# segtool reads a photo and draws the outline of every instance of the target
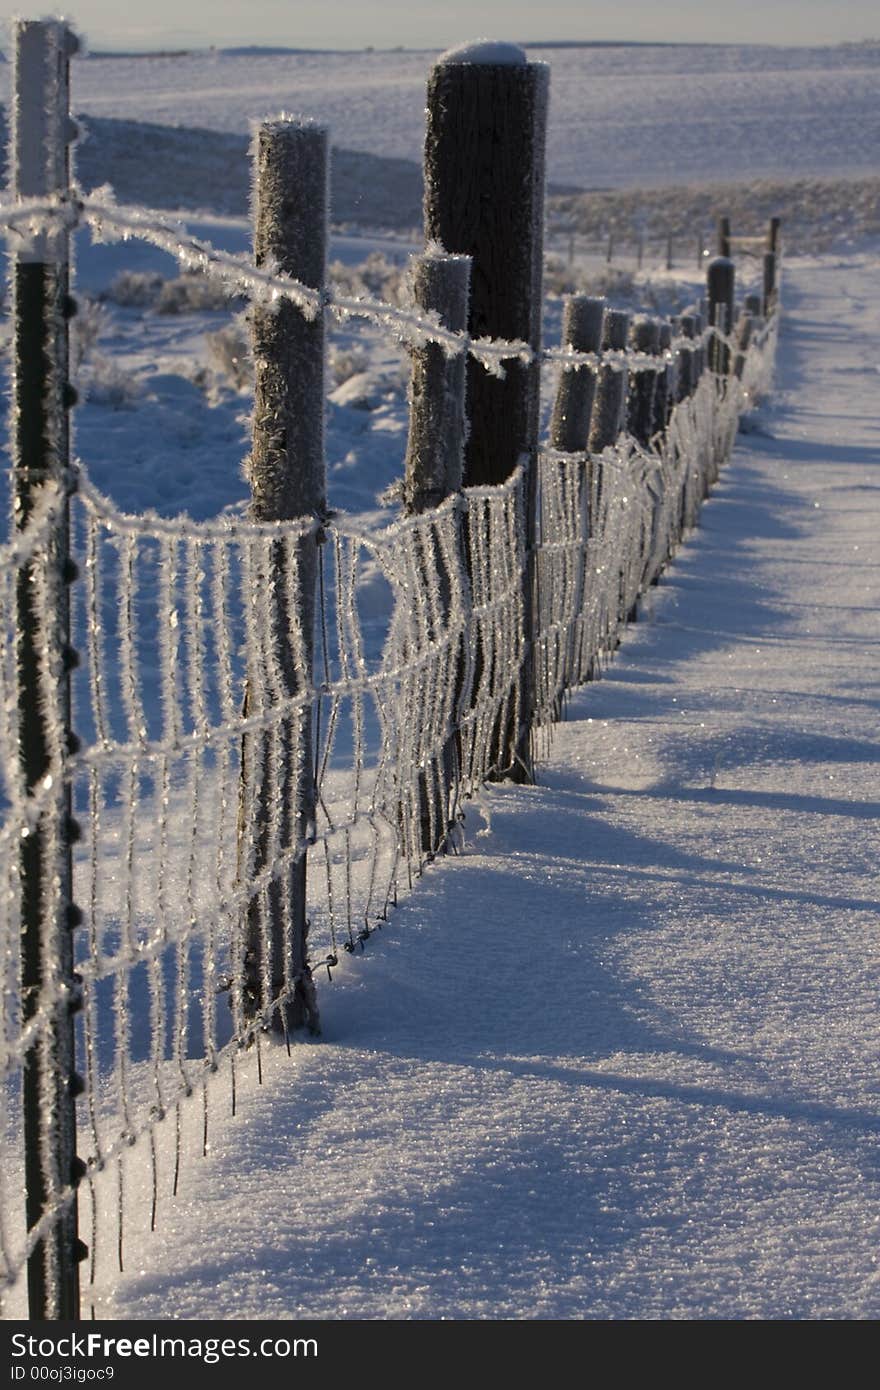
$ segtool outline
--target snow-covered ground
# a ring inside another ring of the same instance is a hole
[[[552,65],[548,178],[582,187],[623,186],[782,174],[875,172],[880,125],[880,105],[877,100],[880,43],[820,48],[761,46],[668,46],[530,49],[529,58]],[[75,63],[76,110],[89,114],[245,133],[248,122],[287,109],[328,122],[335,143],[343,148],[421,161],[426,76],[437,55],[429,52],[299,53],[217,51],[179,56],[92,58]]]
[[[877,1136],[877,770],[880,572],[876,545],[880,431],[876,414],[877,258],[788,263],[777,400],[740,444],[695,533],[629,633],[607,678],[578,694],[534,788],[492,787],[469,817],[467,852],[433,867],[362,958],[351,959],[322,993],[323,1042],[264,1054],[263,1087],[239,1077],[238,1117],[213,1126],[210,1157],[186,1162],[179,1200],[162,1200],[157,1234],[136,1229],[141,1203],[129,1178],[126,1275],[114,1273],[110,1240],[93,1295],[98,1316],[270,1317],[869,1318],[879,1315]],[[186,1139],[197,1147],[200,1107]]]
[[[251,1056],[239,1074],[238,1117],[221,1122],[229,1094],[218,1081],[207,1160],[186,1155],[180,1198],[168,1199],[173,1154],[161,1149],[159,1227],[149,1235],[150,1179],[143,1145],[132,1151],[126,1190],[126,1274],[115,1272],[113,1229],[102,1230],[93,1305],[99,1316],[278,1317],[877,1317],[880,1307],[877,1267],[876,775],[878,562],[877,254],[871,249],[830,259],[787,259],[779,392],[756,432],[744,436],[696,535],[651,597],[606,679],[577,696],[534,788],[493,787],[468,817],[465,854],[431,868],[382,934],[321,989],[323,1042],[264,1053],[262,1089]],[[583,185],[876,168],[878,47],[827,49],[535,50],[554,66],[550,177]],[[97,248],[79,247],[81,390],[75,440],[93,478],[122,508],[206,517],[244,506],[250,393],[234,379],[234,307],[183,302],[175,315],[120,302],[111,284],[120,272],[175,274],[168,257],[133,244]],[[335,142],[418,161],[427,55],[216,55],[179,59],[98,59],[76,64],[77,106],[98,114],[243,132],[247,117],[285,104],[331,120]],[[357,324],[333,335],[328,419],[329,502],[367,517],[399,473],[406,438],[405,354]],[[616,304],[673,310],[695,296],[700,278],[694,266],[620,274],[584,257],[573,271]],[[372,274],[387,295],[411,245],[356,233],[333,240],[338,275]],[[195,230],[233,251],[248,245],[246,222],[215,215]],[[185,1149],[201,1149],[201,1108],[184,1111]],[[548,303],[547,340],[559,331],[559,297]],[[558,289],[569,271],[563,263],[547,279]]]

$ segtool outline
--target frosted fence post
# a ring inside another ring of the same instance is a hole
[[[625,364],[602,365],[599,370],[596,394],[592,415],[589,443],[590,452],[596,454],[615,443],[621,431],[627,395],[628,374]],[[626,349],[630,317],[626,312],[606,308],[604,318],[602,347],[604,351],[622,351]]]
[[[545,154],[549,67],[528,62],[525,53],[514,45],[487,42],[444,53],[428,77],[425,158],[425,236],[452,253],[472,256],[473,264],[468,328],[471,335],[523,340],[537,353],[541,344]],[[464,485],[502,484],[523,460],[527,469],[526,506],[525,646],[522,656],[519,722],[496,730],[492,760],[499,774],[523,781],[532,781],[531,726],[536,696],[533,606],[540,364],[507,361],[503,380],[491,375],[471,357],[467,365],[468,440],[466,445]]]
[[[655,376],[654,415],[652,430],[652,436],[664,432],[668,423],[675,392],[675,363],[670,351],[672,342],[672,327],[668,321],[660,320],[658,324],[658,355],[662,359]]]
[[[426,512],[462,489],[464,452],[466,433],[465,394],[466,353],[449,356],[439,344],[429,343],[410,350],[412,369],[409,402],[409,431],[404,474],[404,507],[409,514]],[[471,258],[449,254],[434,246],[423,255],[413,258],[410,266],[412,299],[420,309],[437,312],[444,327],[456,332],[466,332],[469,305]],[[444,746],[437,783],[431,784],[428,771],[419,775],[421,850],[431,856],[444,845],[450,826],[450,797],[457,782],[458,742],[453,731]],[[439,600],[444,619],[449,617],[449,584],[443,582],[442,558],[434,547],[441,587]]]
[[[462,489],[466,427],[465,416],[466,353],[449,356],[439,344],[429,343],[410,350],[412,369],[410,390],[409,431],[405,464],[404,495],[405,508],[411,514],[425,511]],[[423,310],[437,312],[443,325],[453,331],[466,332],[470,288],[471,258],[430,249],[426,254],[413,258],[410,269],[413,301]]]
[[[734,294],[735,274],[733,262],[728,258],[719,256],[710,263],[707,272],[707,291],[709,324],[725,335],[732,333],[734,322]],[[711,342],[709,358],[711,368],[717,375],[726,376],[730,370],[730,352],[728,346],[715,335]]]
[[[744,309],[756,319],[762,318],[762,307],[763,303],[761,295],[753,293],[745,296],[744,303]]]
[[[719,258],[725,258],[729,259],[731,255],[731,230],[730,217],[723,216],[718,218],[717,229],[717,254]]]
[[[578,452],[586,449],[596,384],[596,370],[589,366],[581,365],[562,370],[550,424],[550,443],[553,448],[565,452]],[[580,295],[566,298],[562,328],[562,345],[578,352],[599,352],[601,347],[603,318],[605,303],[604,299]]]
[[[679,317],[678,327],[681,338],[689,340],[688,344],[681,343],[677,350],[678,362],[676,400],[680,403],[687,399],[695,391],[697,382],[696,361],[697,345],[688,345],[697,337],[696,318],[691,314],[684,314]]]
[[[658,374],[652,370],[643,370],[632,374],[629,385],[627,408],[627,429],[640,444],[647,446],[652,436],[654,427],[654,400]],[[657,355],[659,348],[659,325],[655,320],[646,317],[635,320],[632,327],[632,346],[640,353]]]
[[[737,379],[741,379],[743,375],[749,346],[751,342],[754,320],[750,312],[746,311],[739,318],[736,331],[736,341],[737,351],[734,359],[733,374]]]
[[[693,315],[694,333],[696,344],[694,356],[694,382],[693,389],[696,390],[700,380],[705,373],[707,362],[707,353],[703,338],[706,326],[703,312],[695,312]]]
[[[28,1302],[33,1321],[79,1318],[79,1263],[86,1251],[78,1238],[76,1188],[85,1169],[76,1155],[76,1097],[83,1085],[75,1070],[74,1012],[81,998],[74,973],[73,930],[82,917],[72,900],[72,843],[78,836],[65,760],[74,743],[70,725],[70,671],[77,661],[69,642],[69,584],[76,575],[68,556],[69,514],[66,502],[51,536],[20,569],[16,583],[16,662],[18,674],[19,770],[22,792],[30,799],[41,784],[54,789],[31,832],[22,835],[20,861],[22,956],[20,1028],[45,1014],[45,1021],[23,1059],[23,1118],[26,1220],[29,1231],[59,1202],[59,1212],[28,1258]],[[13,267],[13,321],[12,490],[15,528],[25,531],[44,486],[56,484],[70,496],[68,410],[75,398],[68,383],[69,233],[55,230],[35,236],[27,250],[15,253]],[[62,22],[19,20],[14,22],[13,189],[16,199],[67,194],[69,187],[69,145],[76,132],[69,119],[69,60],[78,43]]]
[[[766,250],[778,255],[780,247],[779,245],[780,239],[781,217],[775,216],[770,218],[768,225],[766,237]]]
[[[326,514],[324,446],[324,382],[325,330],[322,312],[310,321],[290,301],[254,307],[252,324],[255,379],[253,442],[250,464],[251,517],[258,522],[322,519]],[[329,146],[327,130],[310,123],[284,118],[259,125],[254,142],[256,192],[254,242],[256,265],[270,264],[312,288],[323,291],[326,275]],[[270,1021],[275,1030],[305,1027],[314,1033],[320,1029],[316,998],[307,960],[306,848],[282,874],[273,874],[263,902],[252,897],[247,911],[245,965],[247,1015]],[[272,838],[271,815],[281,816],[278,840],[282,854],[313,836],[316,802],[311,701],[280,726],[276,797],[270,785],[271,734],[256,733],[245,736],[242,765],[242,807],[253,806],[253,824],[241,824],[240,863],[251,859],[254,874],[273,869],[266,859]],[[260,576],[269,589],[270,625],[282,681],[281,699],[304,694],[312,689],[315,610],[319,539],[313,528],[296,542],[296,583],[282,582],[291,553],[280,540],[271,547],[273,573]],[[267,684],[264,670],[248,671],[248,709]],[[306,669],[297,669],[293,631],[300,625]],[[299,614],[288,612],[289,593],[299,595]],[[272,1003],[284,990],[288,999],[280,1012]],[[266,977],[271,981],[272,999],[262,998]]]
[[[550,424],[550,446],[562,453],[582,453],[585,459],[579,467],[578,492],[578,511],[581,541],[584,548],[592,533],[592,465],[586,452],[597,377],[596,368],[581,364],[561,372]],[[578,352],[600,352],[605,302],[602,298],[575,295],[566,299],[562,327],[562,345]],[[571,686],[583,677],[581,656],[582,638],[577,625],[582,612],[586,577],[585,554],[583,548],[578,556],[572,610],[577,616],[569,638],[566,662],[567,685]]]
[[[777,264],[776,252],[768,251],[763,254],[763,288],[762,309],[764,318],[769,318],[775,309]]]

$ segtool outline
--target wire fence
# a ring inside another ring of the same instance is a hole
[[[209,1078],[223,1070],[234,1113],[237,1069],[260,1065],[260,1049],[273,1029],[290,1044],[289,1004],[320,972],[365,943],[434,855],[453,844],[466,801],[488,779],[506,774],[521,730],[534,741],[558,718],[564,694],[599,673],[639,598],[674,552],[732,446],[740,415],[769,388],[778,324],[772,304],[742,332],[677,335],[660,354],[627,348],[537,350],[525,341],[480,338],[446,328],[437,313],[340,296],[216,251],[148,213],[78,194],[18,201],[0,211],[15,248],[76,228],[151,241],[263,306],[291,302],[305,318],[360,318],[379,324],[412,347],[434,344],[498,374],[511,362],[551,361],[558,369],[645,380],[662,409],[646,439],[624,429],[607,448],[569,452],[544,446],[498,486],[464,487],[433,508],[374,531],[335,515],[280,522],[126,516],[98,491],[81,461],[29,482],[27,512],[0,553],[0,608],[6,638],[0,674],[0,884],[6,1153],[0,1169],[0,1258],[5,1285],[14,1287],[37,1257],[50,1291],[60,1278],[47,1239],[68,1217],[84,1184],[83,1225],[90,1224],[88,1277],[126,1257],[126,1165],[133,1145],[149,1151],[151,1225],[181,1181],[183,1106],[201,1106],[201,1150],[207,1151],[217,1092]],[[41,975],[35,986],[22,975],[22,845],[39,833],[43,857]],[[29,594],[38,698],[47,750],[40,778],[29,776],[22,759],[22,586]],[[59,1022],[73,1014],[73,1054],[82,1077],[73,1168],[58,1134]],[[36,1057],[42,1184],[38,1205],[15,1213],[26,1175],[26,1138],[19,1120]],[[297,962],[292,884],[305,878],[308,954]],[[77,903],[71,961],[59,958],[53,933]],[[157,1154],[159,1128],[174,1135],[172,1181],[163,1186]],[[115,1174],[113,1211],[107,1213],[99,1173]],[[709,370],[709,357],[724,349],[730,370]],[[71,853],[71,901],[58,863]],[[307,782],[314,791],[299,814],[296,790]],[[69,709],[56,695],[61,671],[69,685]],[[316,621],[302,599],[314,588]],[[59,611],[68,628],[59,649]],[[526,519],[534,505],[534,542]]]

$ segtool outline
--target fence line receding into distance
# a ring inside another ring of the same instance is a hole
[[[364,943],[434,855],[453,844],[465,801],[489,778],[530,778],[537,741],[559,715],[566,692],[597,675],[638,603],[690,527],[733,442],[739,417],[769,386],[777,330],[778,226],[772,229],[759,292],[735,308],[733,262],[712,262],[707,303],[671,324],[629,316],[583,296],[567,302],[561,347],[542,348],[540,332],[546,70],[512,49],[463,50],[442,58],[429,79],[427,251],[414,265],[410,307],[338,297],[324,284],[326,132],[306,123],[275,121],[259,130],[256,263],[220,253],[146,211],[80,193],[69,182],[67,68],[74,41],[62,21],[17,22],[13,201],[0,210],[14,253],[12,525],[0,567],[5,644],[0,679],[3,1042],[7,1111],[0,1181],[0,1263],[8,1287],[28,1276],[31,1317],[77,1316],[80,1273],[126,1260],[126,1176],[133,1146],[147,1155],[154,1225],[164,1196],[177,1191],[185,1155],[182,1118],[197,1107],[202,1151],[217,1121],[217,1071],[234,1111],[238,1068],[260,1067],[267,1034],[319,1028],[315,975]],[[121,513],[68,455],[68,236],[84,225],[95,235],[145,238],[251,297],[257,361],[251,517],[205,521]],[[413,361],[410,435],[400,517],[379,531],[327,511],[323,469],[324,334],[338,318],[378,321],[408,345]],[[559,371],[549,442],[538,441],[539,365],[550,360]]]

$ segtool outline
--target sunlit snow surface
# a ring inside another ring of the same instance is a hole
[[[876,413],[877,257],[788,262],[778,398],[742,439],[697,532],[645,607],[605,680],[578,695],[533,788],[493,787],[468,816],[465,854],[432,867],[361,958],[349,959],[322,992],[323,1042],[263,1050],[263,1088],[257,1088],[253,1057],[238,1077],[238,1115],[231,1119],[228,1079],[213,1088],[207,1160],[201,1158],[201,1106],[185,1111],[181,1193],[172,1201],[173,1125],[160,1128],[158,1232],[149,1235],[149,1154],[139,1146],[126,1164],[125,1275],[115,1271],[115,1230],[103,1232],[92,1299],[97,1316],[464,1318],[875,1318],[880,1312],[877,1048],[877,800],[880,435]],[[115,1177],[108,1171],[100,1190],[112,1214]]]
[[[548,177],[586,188],[769,175],[874,172],[880,133],[880,44],[832,48],[726,47],[534,48],[527,56],[551,64]],[[178,57],[86,59],[74,64],[75,108],[87,113],[227,131],[246,132],[249,122],[283,109],[312,116],[329,125],[335,145],[420,161],[427,73],[438,55],[426,52],[248,54],[215,52]]]

